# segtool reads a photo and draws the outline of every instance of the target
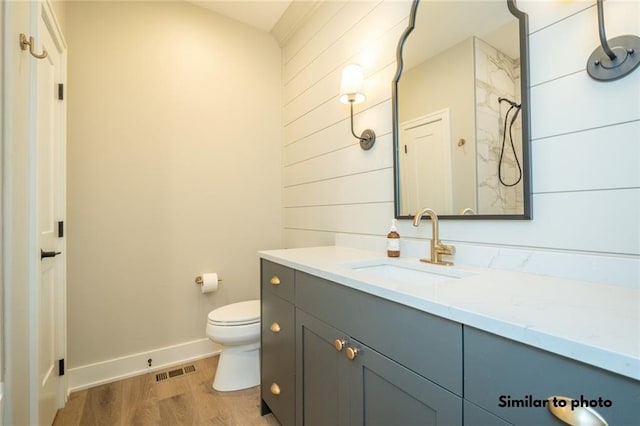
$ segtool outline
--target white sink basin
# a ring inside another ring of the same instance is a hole
[[[348,264],[341,265],[370,277],[380,278],[399,283],[412,284],[432,284],[464,278],[475,274],[466,271],[462,271],[451,267],[425,264],[419,263],[418,260],[416,264],[405,262],[395,262],[391,260],[379,259],[379,260]]]

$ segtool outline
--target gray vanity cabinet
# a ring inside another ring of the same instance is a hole
[[[567,358],[439,317],[332,282],[325,279],[262,260],[262,388],[263,414],[272,410],[283,426],[298,425],[462,425],[479,426],[537,425],[562,425],[545,407],[527,406],[556,395],[610,405],[592,407],[612,425],[636,425],[640,416],[640,382]]]
[[[513,424],[520,425],[564,425],[544,407],[535,407],[536,401],[541,401],[553,396],[562,396],[599,404],[611,403],[610,407],[592,406],[610,425],[637,425],[640,418],[640,382],[567,358],[470,327],[464,327],[465,400],[478,406]],[[513,400],[525,401],[514,403]],[[467,419],[465,410],[465,424]]]
[[[297,424],[306,426],[347,425],[458,425],[462,424],[462,399],[423,377],[411,371],[337,329],[298,309],[296,313],[297,333],[297,408]]]
[[[301,425],[462,425],[462,398],[434,380],[443,377],[447,385],[461,392],[462,334],[461,325],[336,284],[318,277],[298,272],[296,276],[296,367],[297,397],[296,424]]]
[[[296,276],[295,303],[297,308],[340,330],[398,363],[445,388],[456,395],[462,396],[462,325],[442,318],[329,281],[313,275],[297,271]]]
[[[261,327],[261,379],[262,415],[267,414],[270,410],[283,426],[293,425],[295,420],[295,309],[293,304],[294,280],[295,275],[294,270],[274,263],[263,261],[261,267],[261,311],[262,316]]]

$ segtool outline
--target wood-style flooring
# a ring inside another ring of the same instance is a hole
[[[173,426],[186,425],[251,426],[256,425],[280,425],[271,414],[260,417],[260,387],[234,392],[218,392],[211,388],[218,360],[216,356],[155,372],[150,373],[72,393],[64,409],[58,410],[53,426],[100,425],[119,426],[140,425],[169,425]],[[189,365],[195,366],[196,371],[156,382],[156,373],[177,369]]]

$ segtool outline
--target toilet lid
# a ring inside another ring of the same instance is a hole
[[[208,319],[209,323],[221,325],[242,325],[255,323],[260,321],[260,300],[250,300],[231,304],[215,309],[208,314]]]

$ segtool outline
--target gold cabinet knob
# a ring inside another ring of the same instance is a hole
[[[334,346],[336,350],[336,351],[341,352],[344,348],[347,343],[347,341],[343,339],[335,339],[334,342]]]
[[[350,360],[352,361],[353,360],[358,356],[359,350],[360,349],[349,347],[346,350],[346,357]]]
[[[273,285],[279,285],[280,283],[280,278],[278,276],[274,276],[270,279],[270,283]]]
[[[279,385],[276,383],[272,383],[270,387],[270,392],[274,395],[279,395],[281,392]]]
[[[278,333],[282,330],[281,329],[280,325],[276,322],[273,322],[270,327],[270,331],[274,333]]]

